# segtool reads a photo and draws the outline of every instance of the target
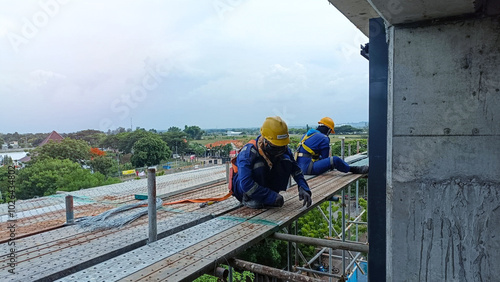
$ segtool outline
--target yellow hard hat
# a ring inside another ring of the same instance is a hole
[[[287,124],[278,116],[273,117],[267,117],[260,130],[262,136],[266,139],[272,144],[276,146],[284,146],[289,145],[290,141]]]
[[[333,134],[335,133],[334,129],[335,125],[333,120],[332,119],[328,117],[325,117],[321,119],[318,123],[318,124],[322,124],[326,126],[332,130],[331,134],[332,133]]]

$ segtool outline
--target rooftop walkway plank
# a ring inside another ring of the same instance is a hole
[[[0,281],[29,281],[40,279],[53,280],[85,268],[141,246],[145,245],[148,237],[147,230],[147,217],[143,217],[138,220],[121,228],[93,231],[75,226],[70,226],[38,234],[18,240],[16,253],[17,259],[16,276],[5,271],[0,274]],[[198,205],[188,204],[163,207],[158,213],[158,226],[159,238],[175,233],[194,225],[198,224],[237,207],[239,204],[234,198],[219,204],[202,209]],[[216,185],[209,185],[211,188],[201,187],[187,194],[199,193],[208,196],[215,196],[227,192],[227,183]],[[9,258],[2,257],[3,268],[7,268],[3,262]],[[3,243],[4,249],[8,250],[7,243]]]
[[[118,205],[125,204],[134,200],[134,194],[147,193],[147,179],[141,179],[114,184],[69,192],[64,192],[49,196],[25,200],[20,200],[16,201],[16,234],[18,238],[28,235],[59,227],[65,223],[65,195],[72,195],[74,199],[75,217],[89,216],[99,214]],[[211,167],[165,175],[157,177],[157,195],[168,194],[172,195],[180,191],[184,191],[193,187],[198,187],[224,180],[226,176],[226,171],[225,166],[215,166]],[[8,203],[0,204],[0,222],[6,225],[9,218]],[[10,234],[8,229],[0,229],[0,243],[9,239]]]
[[[224,262],[236,254],[289,224],[313,208],[329,198],[345,186],[361,177],[361,175],[345,174],[337,172],[331,172],[309,180],[313,193],[313,206],[304,209],[301,202],[297,200],[297,189],[292,188],[283,193],[285,204],[282,208],[256,210],[242,207],[221,216],[167,237],[133,251],[60,279],[60,281],[90,280],[99,281],[132,281],[143,280],[190,281],[213,268],[218,263]],[[225,226],[220,227],[220,222],[226,222]]]

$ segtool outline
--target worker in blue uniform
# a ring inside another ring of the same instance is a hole
[[[285,191],[288,187],[290,175],[297,183],[299,194],[299,200],[309,207],[312,203],[310,190],[307,183],[288,146],[290,140],[286,123],[279,117],[267,117],[260,130],[261,134],[254,140],[252,140],[241,149],[236,160],[237,172],[233,174],[232,181],[232,187],[233,195],[245,206],[256,209],[283,206],[284,202],[283,196],[279,195],[280,191]]]
[[[302,138],[298,146],[296,154],[296,159],[299,166],[306,175],[318,175],[330,170],[337,169],[337,170],[345,173],[350,172],[357,174],[365,174],[369,172],[369,166],[350,166],[340,158],[336,156],[331,156],[330,151],[330,143],[329,134],[334,133],[334,123],[332,119],[328,117],[323,117],[318,123],[318,127],[315,129],[310,129]]]

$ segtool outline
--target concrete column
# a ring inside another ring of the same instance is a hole
[[[498,279],[500,255],[500,207],[500,22],[498,18],[483,18],[449,21],[432,24],[394,27],[390,36],[389,59],[389,97],[388,138],[387,205],[388,211],[387,230],[388,253],[394,258],[388,262],[388,277],[393,281],[493,281]]]

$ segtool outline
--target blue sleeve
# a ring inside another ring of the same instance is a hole
[[[247,144],[244,148],[240,153],[237,158],[238,176],[239,185],[243,193],[255,200],[263,203],[267,205],[271,205],[275,202],[277,197],[277,193],[266,187],[259,185],[255,180],[253,174],[252,176],[254,162],[258,155],[255,148],[251,144]],[[260,177],[257,174],[256,177]]]
[[[329,157],[330,151],[330,140],[328,136],[323,135],[320,141],[319,145],[319,149],[320,159],[324,159]]]
[[[296,161],[295,161],[291,152],[289,148],[288,150],[288,153],[292,162],[292,176],[297,184],[298,186],[303,187],[306,191],[310,191],[309,187],[304,177],[303,173],[301,169],[298,165]]]

